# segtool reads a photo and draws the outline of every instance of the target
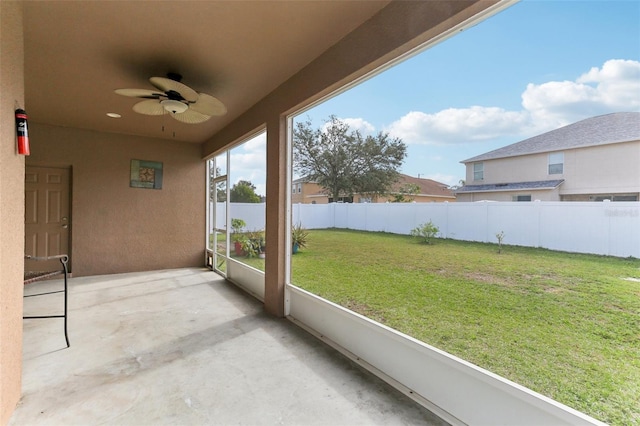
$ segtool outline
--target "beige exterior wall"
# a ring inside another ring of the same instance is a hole
[[[24,107],[24,67],[22,19],[23,15],[23,3],[0,1],[0,30],[0,275],[0,425],[7,424],[10,416],[19,400],[21,393],[22,359],[22,332],[24,245],[24,157],[17,154],[14,115],[15,106]]]
[[[565,170],[564,177],[567,181],[561,186],[560,194],[635,193],[640,192],[640,141],[629,142],[565,151]]]
[[[322,194],[322,187],[314,182],[296,182],[292,184],[292,193],[291,198],[293,204],[299,203],[308,204],[327,204],[329,200],[328,196]],[[457,198],[451,197],[438,197],[430,195],[415,195],[413,198],[415,202],[442,202],[446,201],[451,202],[455,202]],[[353,203],[360,203],[363,198],[367,199],[372,198],[371,202],[378,203],[384,203],[394,198],[392,197],[381,196],[379,197],[371,197],[355,194],[353,198]]]
[[[297,182],[292,184],[292,190],[291,199],[293,204],[299,203],[312,204],[314,200],[316,204],[328,204],[328,197],[322,194],[322,187],[316,183],[310,182]]]
[[[132,136],[102,133],[30,123],[32,154],[27,160],[27,165],[34,166],[71,167],[72,175],[71,210],[71,269],[74,276],[117,273],[204,265],[205,230],[206,164],[200,157],[200,146]],[[130,188],[130,161],[133,159],[163,162],[163,182],[161,190]]]
[[[542,201],[560,201],[561,197],[572,199],[566,195],[585,194],[639,194],[640,188],[640,141],[628,142],[560,151],[564,153],[563,174],[548,174],[548,153],[534,154],[524,156],[483,161],[484,173],[484,181],[473,181],[473,163],[466,164],[466,182],[470,185],[564,179],[565,181],[557,191],[548,191],[536,198]],[[458,194],[457,201],[473,201],[485,199],[505,201],[506,194],[499,192],[489,192],[472,194]]]
[[[466,169],[466,178],[465,182],[468,185],[493,184],[511,182],[519,182],[543,180],[562,179],[564,175],[548,175],[548,154],[544,153],[542,154],[535,154],[518,157],[505,158],[483,161],[484,173],[484,179],[480,181],[473,180],[473,163],[467,164]]]

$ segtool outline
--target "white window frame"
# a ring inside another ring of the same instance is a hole
[[[519,194],[517,195],[513,195],[512,197],[512,201],[517,202],[531,202],[532,200],[532,195],[530,194]],[[522,199],[519,198],[526,197],[530,198],[528,200]]]
[[[213,253],[213,270],[221,275],[226,276],[226,271],[220,270],[219,265],[221,264],[220,260],[224,261],[227,266],[230,252],[229,243],[229,205],[228,201],[230,196],[230,189],[228,179],[228,174],[230,162],[230,158],[228,150],[226,149],[224,161],[224,172],[219,175],[215,175],[212,182],[210,178],[208,180],[213,186],[214,195],[210,213],[208,215],[212,224],[211,228],[213,233],[213,246],[211,249]],[[225,222],[222,228],[217,227],[217,218],[216,220],[218,206],[217,191],[217,187],[220,182],[225,182]],[[225,234],[225,245],[226,243],[225,253],[221,253],[217,252],[218,233]],[[217,166],[222,166],[216,162],[223,153],[219,153],[208,161],[208,176],[210,176],[212,167],[215,171]]]
[[[560,174],[564,174],[564,152],[552,152],[548,154],[548,175]],[[559,172],[558,170],[559,167]]]
[[[484,163],[482,162],[475,162],[477,163],[473,163],[473,180],[476,181],[483,181],[484,179]]]

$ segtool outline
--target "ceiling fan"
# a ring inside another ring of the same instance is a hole
[[[146,99],[133,105],[133,110],[141,114],[150,115],[162,115],[168,113],[175,119],[183,123],[194,124],[205,122],[213,116],[221,116],[227,113],[225,105],[215,97],[204,93],[198,93],[181,82],[182,75],[170,73],[165,77],[152,77],[148,80],[158,90],[138,89],[116,89],[115,93],[125,96]]]

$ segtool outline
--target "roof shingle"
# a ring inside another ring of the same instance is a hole
[[[466,185],[456,190],[457,193],[488,192],[522,190],[530,190],[553,189],[564,183],[564,179],[560,179],[558,180],[535,181],[491,184],[471,185]]]
[[[461,163],[465,163],[516,156],[584,147],[640,140],[640,112],[618,112],[589,118],[498,149],[461,161]]]
[[[446,184],[430,179],[418,178],[403,174],[399,174],[399,181],[393,185],[390,191],[392,193],[399,193],[402,191],[402,187],[407,184],[413,184],[419,186],[419,191],[417,195],[427,195],[451,197],[455,196],[454,192]]]

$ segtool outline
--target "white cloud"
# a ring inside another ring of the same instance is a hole
[[[416,111],[410,112],[393,123],[386,130],[391,136],[400,138],[407,144],[424,144],[435,145],[464,143],[495,138],[506,133],[516,133],[524,126],[528,125],[528,115],[521,112],[508,111],[501,108],[491,107],[474,106],[466,109],[451,108],[432,114]]]
[[[369,135],[375,133],[375,127],[370,123],[362,118],[338,118],[339,120],[348,125],[351,131],[358,131],[364,135]],[[325,122],[321,128],[322,132],[327,132],[330,122]]]
[[[375,132],[375,128],[372,124],[361,118],[346,118],[341,120],[349,126],[351,130],[356,130],[360,132],[365,135],[373,134]]]
[[[596,84],[597,100],[612,109],[617,110],[640,110],[640,62],[636,61],[612,60],[605,63],[601,70],[594,68],[588,73],[580,77],[579,82],[581,81],[587,84],[592,83]]]
[[[240,146],[246,151],[253,151],[257,150],[264,151],[266,150],[266,132],[263,132],[249,140]]]
[[[429,179],[446,184],[446,185],[450,186],[459,184],[460,178],[452,175],[439,173],[434,174],[420,175],[421,178]]]
[[[412,111],[391,124],[385,131],[409,144],[444,145],[465,143],[490,140],[503,136],[532,136],[590,117],[611,112],[628,111],[640,111],[640,62],[631,60],[610,60],[605,62],[601,68],[595,67],[580,76],[574,81],[551,81],[540,84],[529,83],[522,95],[522,110],[511,111],[496,107],[474,106],[467,108],[451,108],[431,114],[418,111]]]
[[[640,62],[629,60],[609,60],[603,64],[602,68],[593,67],[574,81],[552,81],[538,85],[529,84],[522,96],[522,105],[532,116],[532,121],[539,127],[545,130],[556,128],[589,117],[612,112],[640,110]]]
[[[266,187],[265,183],[266,177],[266,133],[262,133],[257,136],[249,140],[245,143],[234,148],[230,152],[230,185],[232,186],[240,180],[244,180],[249,181],[256,186],[256,193],[259,195],[265,195]]]
[[[231,153],[230,163],[232,169],[249,169],[260,168],[264,170],[266,166],[266,151],[253,151],[255,152],[243,153]]]

